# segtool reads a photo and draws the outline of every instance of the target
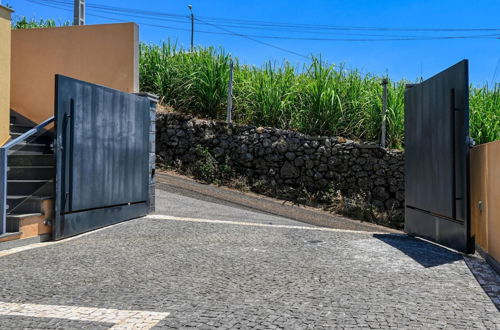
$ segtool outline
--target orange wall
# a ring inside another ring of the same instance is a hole
[[[139,87],[138,58],[138,27],[133,23],[77,26],[22,30],[12,30],[11,94],[11,108],[22,115],[38,123],[54,115],[55,74],[60,74],[127,92],[138,92]]]
[[[472,224],[472,234],[475,238],[476,243],[485,251],[496,260],[500,262],[500,161],[500,141],[496,141],[490,143],[478,145],[471,150],[470,155],[471,212]],[[478,205],[481,200],[484,207],[481,212]]]
[[[0,5],[0,147],[9,140],[9,124],[10,116],[9,118],[10,92],[10,58],[11,32],[10,34],[11,26],[11,16],[12,10],[6,7]]]

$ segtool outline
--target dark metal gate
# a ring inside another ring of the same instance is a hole
[[[59,75],[56,78],[56,139],[55,143],[56,155],[56,176],[55,221],[53,228],[53,239],[59,239],[147,214],[149,175],[148,163],[149,151],[149,99]]]
[[[463,252],[471,252],[468,181],[469,118],[468,97],[468,61],[464,60],[420,84],[413,85],[405,91],[405,231],[409,234],[422,237]]]

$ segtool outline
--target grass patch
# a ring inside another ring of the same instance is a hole
[[[335,135],[357,140],[378,141],[381,135],[382,77],[364,73],[339,65],[329,64],[320,57],[313,57],[310,63],[299,69],[288,62],[278,63],[268,62],[261,66],[241,65],[235,57],[233,116],[236,123],[296,130],[312,135]],[[227,105],[227,91],[230,57],[222,48],[197,48],[191,53],[171,41],[158,45],[140,44],[140,90],[155,93],[161,97],[162,104],[175,110],[205,118],[224,119]],[[471,136],[480,144],[500,139],[500,85],[493,88],[470,86],[470,97]],[[404,94],[406,81],[390,81],[388,88],[387,146],[400,149],[404,147]]]

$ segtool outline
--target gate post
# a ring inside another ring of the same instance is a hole
[[[158,100],[158,96],[150,93],[135,93],[136,95],[148,98],[150,105],[149,110],[148,108],[150,121],[149,124],[149,182],[148,207],[148,212],[151,213],[155,211],[155,172],[156,154],[155,156],[156,148],[155,149],[156,141],[156,111]]]

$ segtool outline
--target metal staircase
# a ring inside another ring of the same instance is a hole
[[[54,137],[53,132],[43,129],[9,148],[7,152],[7,179],[5,204],[6,222],[6,231],[3,235],[20,238],[25,238],[43,235],[49,236],[51,228],[50,227],[53,214],[54,179],[55,175],[54,164],[54,154],[52,148]],[[10,126],[11,141],[34,129],[35,125],[20,116],[12,115]]]

